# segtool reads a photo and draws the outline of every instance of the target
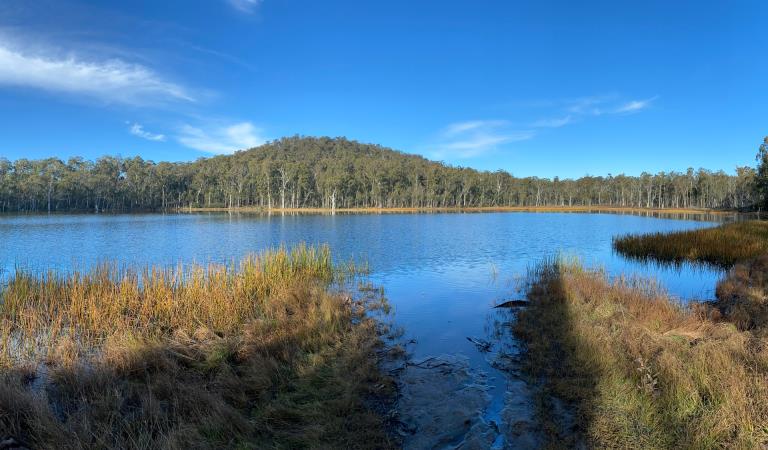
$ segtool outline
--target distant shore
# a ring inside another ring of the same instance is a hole
[[[732,210],[698,209],[694,208],[645,208],[606,206],[545,206],[533,207],[529,206],[469,207],[442,207],[430,208],[426,207],[344,208],[336,208],[334,212],[331,208],[270,208],[246,206],[229,208],[225,207],[206,207],[178,208],[178,212],[244,212],[306,214],[329,214],[333,213],[348,214],[383,214],[406,213],[432,213],[455,212],[547,212],[630,213],[665,214],[731,215],[739,212]]]

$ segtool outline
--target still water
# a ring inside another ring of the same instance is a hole
[[[492,391],[503,392],[504,384],[467,337],[486,337],[488,318],[493,305],[515,296],[515,278],[525,275],[526,269],[544,258],[558,253],[577,256],[587,265],[603,267],[611,274],[639,274],[657,279],[672,294],[682,299],[710,299],[720,272],[703,268],[666,268],[627,260],[612,251],[611,238],[619,234],[678,230],[712,226],[711,222],[667,219],[611,214],[535,213],[333,215],[272,215],[209,213],[204,214],[0,216],[0,279],[18,266],[39,270],[79,270],[107,260],[140,265],[150,264],[173,265],[181,263],[229,262],[266,248],[299,243],[329,244],[336,260],[368,261],[374,284],[383,286],[394,311],[394,319],[416,343],[410,348],[415,358],[441,354],[464,354],[475,369],[490,372]]]
[[[446,351],[472,351],[466,337],[480,335],[489,306],[513,294],[513,280],[542,258],[560,253],[578,256],[588,265],[604,267],[610,273],[636,273],[657,278],[673,295],[683,298],[711,298],[719,272],[700,268],[666,268],[629,261],[611,251],[612,236],[628,233],[666,231],[713,226],[711,222],[665,219],[615,214],[519,213],[338,215],[293,215],[287,216],[216,213],[196,214],[0,216],[0,268],[6,275],[16,266],[40,270],[55,269],[62,270],[83,269],[99,262],[114,261],[140,265],[151,264],[173,265],[183,262],[229,262],[266,248],[303,242],[329,244],[336,260],[366,260],[372,269],[372,282],[383,286],[396,312],[396,320],[418,343],[415,352],[425,354]]]

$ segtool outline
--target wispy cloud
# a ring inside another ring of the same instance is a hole
[[[582,116],[589,115],[598,116],[605,113],[605,105],[615,100],[615,96],[590,96],[564,101],[566,111],[571,114],[578,116]]]
[[[474,120],[450,124],[440,134],[439,142],[431,147],[435,148],[433,154],[437,157],[446,157],[469,158],[479,156],[495,149],[504,144],[531,139],[536,133],[531,130],[511,130],[509,121],[499,120]]]
[[[119,59],[112,59],[99,61],[79,59],[72,55],[54,56],[22,51],[0,42],[0,85],[34,88],[48,91],[87,96],[110,102],[137,105],[155,104],[170,101],[179,101],[190,102],[195,100],[184,87],[165,79],[149,68],[139,64],[132,64]]]
[[[603,116],[632,114],[649,108],[659,96],[638,100],[629,100],[613,95],[583,97],[574,99],[541,101],[525,106],[550,109],[551,116],[526,123],[515,123],[508,120],[472,120],[449,124],[439,133],[435,143],[430,146],[434,157],[469,158],[479,156],[499,148],[506,144],[532,139],[547,129],[555,129]]]
[[[204,129],[185,124],[181,129],[177,139],[181,144],[191,148],[205,152],[217,154],[231,153],[235,151],[255,147],[267,141],[262,135],[262,130],[256,127],[251,122],[242,122],[229,125],[212,127],[214,128]]]
[[[444,131],[444,135],[450,136],[478,130],[486,130],[492,128],[499,128],[508,125],[508,122],[503,120],[475,120],[473,121],[467,121],[450,124]]]
[[[222,60],[239,66],[247,69],[254,72],[258,71],[259,69],[256,64],[252,64],[244,59],[236,57],[230,54],[195,45],[187,45],[187,47],[195,51],[206,54],[214,56]]]
[[[592,97],[585,97],[561,102],[560,115],[552,118],[540,119],[530,124],[531,128],[557,128],[588,119],[587,118],[608,115],[629,114],[639,112],[650,107],[652,102],[656,100],[658,96],[640,100],[628,100],[620,101],[614,96],[596,96]]]
[[[578,116],[599,116],[609,114],[622,114],[640,111],[649,107],[653,101],[657,99],[658,95],[650,98],[638,100],[634,99],[622,101],[618,100],[615,96],[597,96],[595,97],[587,97],[567,102],[567,111]]]
[[[230,5],[237,10],[244,13],[249,14],[253,13],[261,4],[263,0],[227,0]]]
[[[659,97],[655,96],[650,98],[642,100],[634,100],[627,102],[616,108],[614,112],[618,114],[634,113],[646,109],[651,106],[651,103]]]
[[[537,128],[558,128],[573,123],[574,119],[572,115],[567,115],[567,116],[548,119],[542,119],[535,122],[531,124],[532,127]]]
[[[163,134],[156,134],[145,130],[142,125],[137,123],[132,123],[129,129],[129,131],[131,134],[144,139],[152,141],[162,142],[166,140],[166,136]]]

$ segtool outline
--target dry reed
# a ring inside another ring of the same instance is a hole
[[[281,249],[246,258],[237,266],[212,265],[136,270],[105,264],[89,272],[66,274],[17,272],[0,291],[0,363],[4,368],[0,381],[0,430],[35,448],[385,448],[393,445],[380,414],[373,412],[374,400],[385,401],[392,392],[392,382],[378,370],[379,326],[367,313],[370,308],[386,306],[382,296],[354,297],[331,285],[343,275],[333,266],[328,248],[299,246],[290,251]]]

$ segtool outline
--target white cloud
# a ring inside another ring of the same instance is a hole
[[[557,128],[573,123],[574,119],[572,115],[568,115],[563,117],[548,119],[542,119],[535,122],[530,125],[535,128]]]
[[[477,120],[473,121],[468,121],[451,124],[444,130],[444,134],[450,136],[455,135],[474,130],[491,128],[492,127],[500,127],[508,124],[508,121],[498,120]]]
[[[243,122],[225,126],[219,126],[206,130],[188,125],[185,125],[181,128],[178,140],[181,144],[194,149],[214,154],[231,153],[235,151],[255,147],[263,144],[267,140],[261,135],[262,130],[256,127],[251,122]]]
[[[228,0],[228,2],[232,7],[241,12],[249,14],[254,12],[258,6],[262,3],[262,0]]]
[[[13,49],[0,42],[0,85],[26,87],[97,98],[104,101],[138,105],[162,103],[169,100],[184,101],[194,101],[191,95],[181,86],[164,79],[147,67],[114,59],[99,61],[86,61],[70,55],[65,57],[34,54]]]
[[[589,97],[584,97],[565,101],[566,111],[571,114],[577,116],[591,115],[596,116],[602,115],[605,111],[603,109],[605,105],[613,100],[614,96],[593,96]]]
[[[633,100],[625,103],[614,110],[613,112],[617,114],[635,113],[650,107],[652,102],[658,98],[658,95],[648,99],[640,100]]]
[[[609,114],[622,114],[638,112],[649,107],[653,101],[659,97],[657,96],[642,100],[632,100],[618,103],[616,96],[597,96],[578,99],[567,102],[567,111],[574,116],[599,116]]]
[[[556,101],[536,102],[535,107],[553,108],[552,116],[522,125],[516,126],[508,120],[475,120],[453,123],[444,128],[440,133],[436,144],[431,145],[434,157],[472,158],[496,149],[505,144],[532,139],[547,128],[559,128],[600,116],[630,114],[647,109],[658,96],[642,100],[622,101],[616,94],[606,96],[595,96]]]
[[[130,133],[141,138],[152,141],[162,142],[166,140],[166,136],[162,134],[157,134],[149,132],[144,130],[143,126],[137,123],[133,123],[129,129]]]
[[[443,130],[439,143],[433,146],[435,149],[434,154],[438,157],[448,157],[469,158],[481,155],[497,148],[503,144],[531,139],[536,133],[531,130],[511,130],[509,122],[501,120],[476,120],[451,124]]]

